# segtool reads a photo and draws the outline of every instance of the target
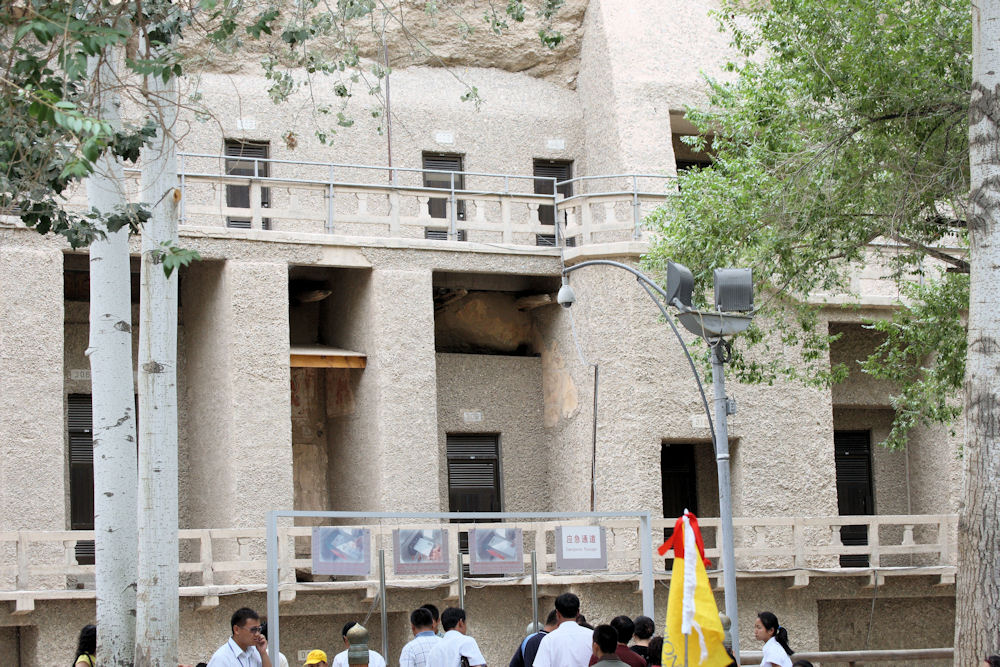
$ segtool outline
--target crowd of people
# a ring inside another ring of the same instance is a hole
[[[541,628],[529,624],[526,636],[518,643],[507,667],[663,667],[664,638],[656,635],[654,620],[645,616],[616,616],[606,624],[591,625],[580,611],[580,600],[574,593],[564,593],[557,597]],[[486,661],[467,624],[466,611],[452,606],[440,613],[434,604],[426,604],[412,611],[409,617],[413,637],[400,651],[398,667],[486,667]],[[279,664],[273,666],[267,652],[267,625],[253,609],[241,608],[232,615],[230,623],[231,636],[213,655],[208,663],[201,662],[192,667],[288,667],[287,657],[279,653]],[[792,661],[787,631],[772,612],[758,613],[754,626],[754,637],[763,644],[761,667],[813,667],[809,661],[802,659]],[[308,654],[303,667],[348,667],[349,632],[358,623],[352,620],[343,626],[341,633],[344,648],[330,660],[323,649],[313,649]],[[96,667],[96,626],[87,624],[81,631],[73,667]],[[368,667],[386,667],[387,660],[376,651],[368,649]],[[1000,667],[1000,655],[985,657],[981,667]]]

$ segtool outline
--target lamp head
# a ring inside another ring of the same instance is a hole
[[[754,310],[754,298],[752,276],[752,271],[748,268],[731,268],[727,269],[715,269],[714,274],[714,302],[716,309],[720,312],[749,312]]]
[[[667,266],[667,303],[676,306],[682,311],[692,309],[693,275],[688,268],[681,264],[668,261]]]

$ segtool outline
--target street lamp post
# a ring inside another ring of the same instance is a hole
[[[609,260],[590,260],[563,269],[563,283],[556,298],[559,304],[568,309],[577,300],[566,276],[571,272],[588,266],[605,265],[623,269],[633,274],[667,321],[682,346],[696,381],[711,430],[716,457],[718,475],[725,609],[731,623],[732,649],[736,664],[740,664],[736,582],[727,415],[734,411],[725,393],[724,363],[728,360],[730,345],[724,338],[745,330],[751,322],[753,306],[752,278],[749,269],[724,269],[715,271],[715,311],[699,311],[692,308],[691,298],[693,287],[692,274],[685,266],[669,262],[666,291],[640,271],[626,264]],[[685,328],[708,341],[711,351],[714,397],[714,421],[697,370],[684,341],[666,310],[666,304],[679,310],[678,319]]]

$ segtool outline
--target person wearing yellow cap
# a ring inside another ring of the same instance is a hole
[[[326,652],[317,649],[309,652],[306,660],[303,666],[316,665],[320,667],[327,667],[328,664]]]

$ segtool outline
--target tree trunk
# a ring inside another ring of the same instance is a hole
[[[971,271],[965,403],[966,411],[966,438],[958,539],[958,567],[956,587],[955,666],[979,665],[986,654],[1000,651],[997,632],[1000,627],[1000,437],[1000,376],[996,360],[1000,350],[1000,195],[1000,51],[1000,0],[981,0],[973,5],[973,90],[970,108],[971,209],[969,218]]]
[[[134,545],[136,541],[136,429],[134,394],[128,229],[124,228],[92,243],[90,250],[90,321],[88,354],[91,368],[93,418],[93,446],[96,607],[97,624],[100,630],[98,661],[102,666],[132,666],[135,636],[136,565]],[[105,214],[126,203],[122,165],[108,151],[99,159],[95,173],[86,180],[89,205]],[[119,98],[111,89],[116,79],[114,62],[119,54],[112,51],[102,63],[91,58],[91,72],[100,102],[99,115],[116,128],[120,127]]]
[[[177,272],[166,277],[162,264],[163,242],[175,246],[177,239],[179,190],[177,184],[175,129],[177,99],[176,82],[172,77],[165,85],[159,77],[148,77],[147,108],[158,127],[157,137],[143,153],[141,193],[143,201],[152,205],[152,216],[143,229],[140,291],[139,399],[140,415],[138,519],[138,578],[135,665],[142,667],[175,667],[178,663],[178,495],[176,370],[177,366]]]

